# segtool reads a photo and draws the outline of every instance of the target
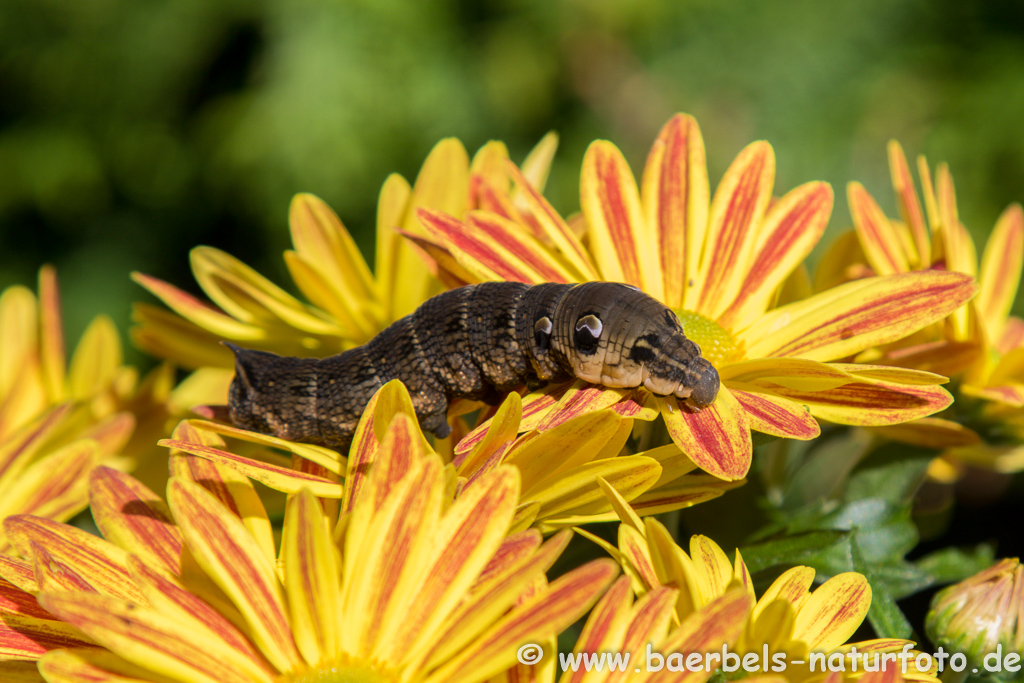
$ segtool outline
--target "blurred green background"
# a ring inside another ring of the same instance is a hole
[[[946,0],[897,0],[732,2],[651,0],[443,0],[434,2],[269,0],[4,0],[0,5],[0,285],[33,284],[39,264],[52,261],[59,269],[71,343],[94,314],[107,311],[125,331],[132,300],[149,296],[127,279],[130,269],[143,270],[196,292],[187,264],[188,248],[200,243],[222,247],[286,285],[280,252],[287,246],[286,206],[294,192],[311,191],[329,201],[364,247],[369,247],[379,186],[393,170],[411,178],[436,140],[457,135],[472,152],[490,138],[504,139],[518,160],[548,129],[560,132],[562,142],[547,194],[563,212],[576,210],[579,163],[590,139],[612,138],[639,169],[660,126],[677,110],[696,114],[705,135],[713,184],[744,144],[767,138],[777,150],[779,191],[808,180],[825,178],[838,189],[831,231],[850,225],[844,198],[846,181],[859,178],[894,216],[884,143],[895,136],[910,154],[951,162],[964,222],[982,238],[1008,202],[1024,199],[1024,5],[1016,0],[969,3]]]

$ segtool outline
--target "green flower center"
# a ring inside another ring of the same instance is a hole
[[[357,659],[353,659],[343,655],[337,659],[323,662],[304,671],[282,675],[276,683],[396,683],[400,678],[385,666],[372,662]]]
[[[686,337],[696,342],[701,349],[702,356],[715,366],[720,367],[736,358],[739,351],[737,343],[731,334],[723,327],[715,321],[701,314],[687,310],[677,310]]]

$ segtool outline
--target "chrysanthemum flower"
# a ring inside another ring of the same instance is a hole
[[[392,322],[412,312],[424,300],[441,291],[441,285],[411,239],[426,233],[415,216],[419,207],[440,210],[457,216],[485,201],[480,195],[481,179],[492,177],[509,157],[504,144],[493,142],[483,147],[470,163],[464,146],[454,138],[439,142],[425,161],[413,186],[396,173],[385,181],[378,202],[375,268],[373,274],[341,220],[323,201],[307,193],[294,197],[288,219],[294,250],[285,252],[285,261],[294,284],[310,303],[298,300],[231,255],[211,247],[196,247],[190,255],[194,277],[215,306],[208,305],[170,284],[144,274],[132,276],[173,311],[146,304],[136,305],[133,339],[144,350],[189,368],[217,367],[229,370],[235,364],[231,352],[218,342],[225,340],[286,355],[327,356],[366,342]],[[556,143],[556,137],[549,135],[535,148],[524,165],[534,182],[544,183]]]
[[[750,574],[738,550],[732,564],[719,546],[706,536],[691,537],[688,554],[675,543],[667,529],[653,517],[640,518],[629,504],[610,487],[602,484],[623,523],[619,526],[618,547],[613,546],[589,534],[582,532],[603,547],[620,563],[638,595],[644,595],[666,586],[676,588],[675,618],[682,620],[735,588],[743,588],[754,605],[748,616],[743,633],[736,646],[737,653],[784,654],[787,662],[809,662],[809,653],[824,653],[826,658],[836,652],[848,654],[854,646],[859,653],[898,652],[910,641],[883,639],[846,644],[866,616],[871,603],[871,590],[866,578],[859,573],[849,572],[833,576],[813,591],[809,590],[815,578],[814,568],[799,566],[786,571],[756,601]],[[809,666],[790,664],[782,674],[789,681],[802,681],[810,676]],[[935,663],[929,659],[930,667],[923,671],[910,667],[906,676],[907,680],[933,681]]]
[[[656,448],[630,455],[619,455],[632,429],[633,421],[610,410],[594,411],[562,422],[548,431],[520,434],[523,409],[519,394],[508,395],[485,430],[461,443],[450,468],[459,488],[510,464],[518,470],[521,484],[514,529],[524,529],[532,525],[546,533],[562,527],[617,518],[598,484],[598,477],[605,480],[647,515],[687,507],[715,498],[742,482],[726,482],[702,473],[674,446]],[[347,457],[328,448],[297,443],[204,420],[188,420],[167,445],[227,465],[275,490],[291,494],[309,486],[323,498],[341,499],[382,447],[386,435],[377,425],[388,425],[400,414],[407,429],[404,438],[415,442],[424,452],[434,454],[418,424],[409,394],[400,382],[392,381],[371,398],[356,431]],[[227,448],[220,437],[228,437],[261,447],[253,458],[238,453],[238,448]],[[293,460],[273,455],[268,449],[284,450]],[[558,453],[557,463],[553,463],[551,454]]]
[[[696,414],[682,409],[675,397],[658,398],[655,403],[674,442],[705,471],[724,479],[741,479],[749,468],[752,450],[751,429],[779,437],[810,439],[820,434],[816,418],[852,425],[893,424],[928,415],[948,406],[952,397],[939,386],[946,378],[913,370],[833,362],[898,339],[950,314],[975,294],[973,279],[958,273],[913,273],[874,278],[839,286],[806,299],[773,309],[778,291],[819,240],[831,213],[832,189],[823,182],[808,183],[773,201],[774,154],[767,142],[754,142],[738,155],[711,198],[700,131],[691,116],[678,115],[663,128],[649,156],[640,189],[619,150],[608,141],[593,142],[585,156],[581,181],[581,203],[588,247],[516,169],[509,168],[529,210],[470,211],[462,220],[432,209],[418,212],[437,244],[464,276],[477,280],[560,281],[614,280],[634,284],[679,312],[687,336],[695,340],[718,371],[724,385],[714,405]],[[621,401],[624,391],[588,388],[565,397],[563,386],[524,400],[535,415],[604,408]]]
[[[660,587],[650,591],[634,602],[629,577],[620,577],[597,604],[585,624],[571,656],[579,663],[584,656],[597,658],[605,654],[628,657],[628,663],[612,672],[610,662],[600,670],[578,666],[576,671],[565,670],[558,679],[562,683],[614,683],[620,681],[686,681],[690,683],[703,683],[715,673],[715,667],[698,671],[681,669],[678,662],[664,658],[716,652],[721,653],[724,647],[731,650],[740,637],[752,605],[752,599],[742,590],[734,590],[687,616],[681,623],[673,619],[674,588]],[[537,677],[538,682],[555,681],[554,672],[550,666],[542,676]],[[648,647],[660,660],[652,656],[648,667]]]
[[[950,651],[964,653],[968,659],[968,666],[980,669],[985,665],[984,657],[992,653],[1024,653],[1024,568],[1016,557],[1002,560],[985,570],[936,594],[926,619],[926,630],[932,641]]]
[[[139,386],[137,370],[124,365],[118,333],[110,319],[100,315],[89,325],[68,362],[66,358],[59,292],[55,271],[50,266],[40,269],[38,298],[26,287],[13,286],[0,293],[0,518],[23,512],[62,521],[86,508],[88,472],[100,462],[119,468],[131,468],[143,450],[130,441],[140,421],[142,430],[159,415],[169,395],[172,377],[161,368]],[[7,539],[0,531],[0,550],[7,548]]]
[[[865,357],[873,361],[961,376],[960,394],[983,402],[983,421],[1012,422],[1013,416],[1024,408],[1024,376],[1020,371],[1020,357],[1024,356],[1024,321],[1009,314],[1020,284],[1024,255],[1024,212],[1018,204],[1011,204],[999,218],[986,244],[979,269],[977,250],[970,235],[959,220],[954,185],[947,164],[937,166],[935,186],[925,157],[917,158],[925,207],[923,211],[903,150],[895,140],[888,147],[891,173],[902,221],[890,220],[860,183],[850,183],[848,194],[860,251],[847,248],[849,237],[840,237],[833,256],[825,256],[833,271],[854,272],[860,259],[862,272],[891,274],[933,269],[961,272],[977,278],[980,288],[977,298],[945,321],[898,345],[866,352]],[[1010,472],[1024,468],[1024,453],[1015,448],[976,443],[977,435],[957,423],[930,418],[883,432],[893,437],[933,446],[961,446],[947,452],[960,460]]]
[[[498,468],[455,491],[454,481],[438,456],[424,451],[404,413],[386,426],[382,447],[348,479],[342,508],[317,496],[315,482],[289,497],[280,549],[276,551],[270,523],[251,482],[231,469],[202,458],[173,455],[167,505],[131,477],[103,467],[92,476],[91,506],[106,541],[71,527],[29,516],[10,517],[4,525],[18,553],[0,559],[0,658],[39,661],[39,671],[50,680],[122,680],[194,683],[279,683],[321,680],[475,682],[501,676],[516,664],[516,650],[526,642],[547,642],[585,613],[615,577],[617,567],[609,560],[593,561],[549,583],[544,576],[568,542],[570,531],[543,542],[535,529],[509,535],[518,500],[519,476],[513,467]]]

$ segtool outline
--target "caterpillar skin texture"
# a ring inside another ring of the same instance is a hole
[[[365,345],[323,359],[286,357],[227,344],[236,354],[236,374],[229,391],[229,415],[236,426],[296,441],[347,449],[360,416],[373,394],[388,381],[398,378],[408,387],[421,427],[442,439],[451,432],[446,417],[449,401],[461,397],[496,404],[504,394],[524,384],[532,388],[575,378],[609,387],[643,387],[658,395],[675,395],[696,411],[713,403],[720,387],[719,374],[687,337],[675,312],[629,284],[590,282],[576,285],[548,283],[533,286],[512,282],[487,282],[451,290],[429,299],[412,314],[395,322]]]

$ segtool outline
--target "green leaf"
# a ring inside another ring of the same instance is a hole
[[[889,591],[885,583],[855,546],[853,550],[853,561],[855,570],[865,575],[872,588],[872,599],[868,614],[868,619],[879,638],[893,638],[908,639],[913,633],[913,628],[898,606],[894,597]]]
[[[927,573],[935,584],[945,584],[960,581],[992,565],[995,558],[994,548],[988,544],[982,544],[970,549],[964,549],[951,547],[942,549],[921,558],[916,562],[916,567],[921,571]]]
[[[781,538],[741,547],[740,551],[744,561],[750,571],[754,573],[779,565],[811,564],[813,560],[835,546],[847,546],[850,533],[841,531],[815,531]]]

